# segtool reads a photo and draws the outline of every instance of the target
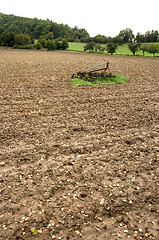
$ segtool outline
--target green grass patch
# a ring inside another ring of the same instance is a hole
[[[118,47],[115,54],[120,55],[133,55],[131,51],[129,49],[127,44],[123,44],[125,45],[118,46]]]
[[[104,77],[99,77],[96,79],[91,79],[87,77],[85,77],[81,79],[76,77],[76,76],[70,81],[72,85],[72,86],[76,86],[93,85],[103,85],[120,84],[125,83],[129,80],[128,79],[126,76],[122,75],[117,75],[114,77],[108,77],[102,78]]]
[[[87,43],[73,42],[69,42],[69,46],[68,50],[73,51],[84,51],[84,47],[86,44]]]
[[[73,42],[69,42],[69,46],[68,50],[71,51],[76,51],[83,52],[84,50],[84,46],[88,43]],[[127,44],[124,44],[120,46],[119,45],[116,51],[117,52],[113,54],[115,55],[125,55],[132,56],[133,54],[129,49]],[[141,51],[137,51],[136,54],[138,56],[143,56],[143,52]],[[145,52],[144,56],[149,56],[153,57],[153,54],[151,53]],[[106,47],[106,44],[100,44],[102,47]],[[105,51],[102,53],[106,54],[108,54],[105,49]],[[102,52],[97,51],[97,52],[94,51],[94,53],[100,53]],[[150,43],[144,43],[148,45]],[[156,56],[159,56],[159,54],[156,54]],[[159,43],[154,43],[157,44],[159,45]],[[144,45],[143,43],[142,45]]]
[[[118,46],[118,47],[115,54],[113,55],[127,55],[132,56],[133,54],[129,49],[127,44],[123,44],[125,45]],[[146,52],[145,51],[144,56],[146,56],[153,57],[154,55],[152,53]],[[143,56],[143,52],[140,50],[141,51],[137,51],[135,55],[138,56]],[[150,43],[142,43],[142,45],[148,45],[152,43]],[[159,56],[159,54],[156,53],[156,56]],[[154,44],[159,45],[159,43],[156,43]]]

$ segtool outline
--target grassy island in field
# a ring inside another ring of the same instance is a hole
[[[112,77],[108,77],[102,78],[104,77],[100,77],[93,79],[91,79],[87,77],[81,78],[83,79],[78,78],[75,76],[71,81],[72,86],[76,86],[91,85],[103,85],[108,84],[106,85],[117,84],[125,83],[129,80],[128,79],[126,76],[122,75],[117,75]]]

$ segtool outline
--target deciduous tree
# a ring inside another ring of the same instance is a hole
[[[21,34],[17,34],[15,35],[14,44],[17,45],[27,45],[31,44],[31,40],[29,36],[26,34],[19,33]]]
[[[118,36],[118,38],[119,36],[121,40],[122,38],[123,43],[126,43],[130,41],[131,43],[133,41],[134,37],[133,31],[129,28],[124,29],[126,30],[121,30]]]
[[[130,42],[128,45],[128,46],[130,50],[133,54],[134,56],[137,50],[138,51],[140,47],[141,44],[139,43],[134,42]]]
[[[84,46],[84,51],[90,50],[88,51],[93,51],[95,47],[95,43],[96,42],[92,41],[90,42]]]
[[[151,53],[155,56],[156,53],[159,53],[159,46],[156,44],[152,43],[148,45],[147,50],[150,54]]]
[[[106,49],[109,54],[110,52],[112,56],[114,52],[115,53],[118,46],[117,44],[113,43],[109,43],[106,45]]]
[[[10,32],[6,31],[2,33],[1,38],[1,45],[6,46],[13,47],[14,45],[14,40],[15,34],[12,32]]]

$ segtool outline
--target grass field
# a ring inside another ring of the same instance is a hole
[[[84,47],[86,44],[87,43],[73,42],[69,42],[69,46],[68,50],[71,51],[84,51]],[[121,46],[118,46],[116,53],[113,55],[128,55],[132,56],[133,55],[131,51],[129,49],[127,44],[125,44]],[[137,50],[136,55],[143,56],[143,55],[142,51],[138,51]],[[145,53],[144,55],[147,56],[152,56],[154,55],[146,52]],[[103,47],[107,46],[105,45],[107,44],[102,44]],[[159,54],[156,54],[156,56],[159,56]],[[103,52],[106,53],[106,51]],[[159,44],[159,43],[155,43],[158,44]],[[97,53],[99,53],[98,51]]]
[[[73,51],[84,51],[84,47],[86,44],[87,43],[73,42],[69,42],[69,46],[68,50]]]

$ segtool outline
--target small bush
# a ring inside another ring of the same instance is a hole
[[[67,40],[63,39],[65,40],[62,40],[61,47],[62,50],[66,50],[69,46]]]
[[[57,39],[55,40],[56,48],[57,50],[61,50],[62,46],[61,42]]]
[[[52,51],[56,49],[56,45],[55,41],[48,39],[46,42],[45,47],[48,49],[46,50]]]
[[[40,50],[42,47],[41,43],[39,41],[35,44],[35,48],[38,50]]]
[[[67,40],[63,39],[62,42],[57,39],[55,41],[51,41],[51,43],[48,39],[48,41],[46,41],[46,48],[49,50],[66,50],[69,46]],[[48,49],[48,44],[50,47],[50,49]],[[48,42],[49,41],[49,44]]]
[[[46,39],[44,38],[40,38],[38,41],[41,45],[44,49],[46,45]]]

